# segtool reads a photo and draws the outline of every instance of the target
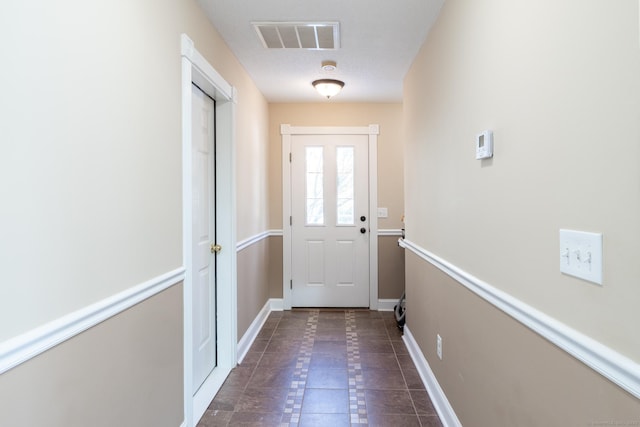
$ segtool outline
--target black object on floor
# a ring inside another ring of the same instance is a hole
[[[394,308],[394,313],[398,328],[399,328],[402,332],[405,324],[405,316],[406,312],[405,301],[405,294],[404,291],[398,303]]]

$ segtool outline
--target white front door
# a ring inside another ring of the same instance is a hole
[[[193,294],[193,394],[197,391],[216,366],[216,291],[215,256],[210,247],[215,243],[215,179],[214,144],[215,133],[214,122],[214,101],[193,84],[192,89],[192,129],[193,191],[192,195],[193,231]]]
[[[369,307],[369,238],[368,155],[368,135],[293,135],[291,141],[292,283],[292,307]]]

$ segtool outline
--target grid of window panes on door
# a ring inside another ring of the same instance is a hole
[[[324,173],[324,146],[306,146],[305,151],[306,224],[320,226],[325,224]],[[336,225],[354,225],[354,146],[339,146],[335,148],[336,194]]]

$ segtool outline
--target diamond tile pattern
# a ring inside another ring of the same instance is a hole
[[[363,310],[311,309],[272,312],[242,363],[233,370],[200,421],[197,427],[234,426],[320,427],[363,426],[404,426],[441,427],[441,423],[402,340],[401,333],[394,324],[393,313]]]

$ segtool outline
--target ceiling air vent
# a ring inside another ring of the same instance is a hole
[[[324,22],[320,23],[308,22],[254,22],[253,25],[264,47],[271,49],[309,49],[313,50],[336,49],[340,48],[339,39],[339,22]]]

